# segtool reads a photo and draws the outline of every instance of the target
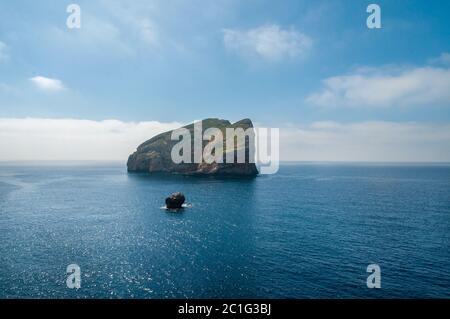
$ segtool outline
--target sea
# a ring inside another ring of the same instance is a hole
[[[123,162],[76,162],[6,163],[0,165],[0,298],[321,298],[450,298],[450,164],[296,163],[283,163],[277,174],[246,178],[205,177],[137,174],[128,174]],[[164,199],[173,192],[184,192],[188,205],[183,211],[173,212],[164,209]],[[78,265],[81,280],[79,289],[66,283],[71,275],[68,265]],[[378,265],[379,288],[368,288],[368,278],[372,275],[368,265]]]

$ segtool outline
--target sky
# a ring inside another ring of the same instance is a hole
[[[232,0],[198,1],[143,1],[95,0],[85,1],[20,0],[0,2],[0,156],[0,160],[47,160],[104,159],[123,160],[141,143],[155,134],[201,118],[216,117],[235,121],[249,117],[259,126],[280,128],[281,160],[354,161],[450,161],[450,19],[450,1],[372,1],[381,7],[381,29],[370,29],[366,26],[368,1],[323,0],[307,1],[236,1]],[[81,28],[67,28],[67,5],[77,3],[81,9]]]

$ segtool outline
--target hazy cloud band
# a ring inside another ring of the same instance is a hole
[[[286,126],[280,128],[281,139],[280,144],[281,160],[330,161],[387,161],[432,162],[436,161],[450,162],[450,124],[397,123],[393,122],[362,122],[345,124],[333,122],[316,122],[305,126]],[[128,156],[138,145],[156,134],[179,127],[183,124],[176,122],[164,123],[155,121],[139,122],[126,122],[115,120],[99,121],[71,119],[51,119],[29,118],[22,119],[0,118],[0,161],[27,160],[126,160]]]

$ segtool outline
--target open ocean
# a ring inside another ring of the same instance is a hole
[[[388,164],[284,164],[277,175],[260,176],[253,179],[172,176],[127,174],[124,163],[66,163],[24,164],[2,163],[0,169],[0,298],[247,298],[450,298],[450,165]],[[192,207],[179,214],[161,210],[166,196],[175,191],[183,191]],[[73,262],[81,267],[81,288],[77,290],[66,287],[66,267]],[[381,267],[381,289],[368,289],[366,267],[374,262]]]

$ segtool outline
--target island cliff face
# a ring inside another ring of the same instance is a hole
[[[220,129],[223,135],[223,144],[222,155],[224,160],[223,163],[207,163],[203,161],[199,163],[193,163],[194,146],[191,147],[191,163],[174,163],[171,157],[172,147],[180,141],[171,139],[172,131],[165,132],[154,137],[140,145],[134,153],[129,156],[127,164],[128,172],[146,172],[150,173],[163,172],[176,174],[195,175],[222,175],[245,176],[255,176],[259,173],[254,162],[249,161],[249,141],[247,138],[244,144],[235,143],[233,149],[226,149],[226,128],[241,128],[246,130],[250,128],[254,132],[252,123],[250,119],[244,119],[233,124],[226,120],[209,118],[202,121],[202,137],[205,130],[209,128],[215,128]],[[237,163],[237,150],[242,150],[244,147],[245,155],[245,162],[241,163]],[[183,127],[191,132],[191,145],[194,145],[194,123]],[[226,163],[225,159],[228,152],[233,152],[235,161],[232,163]],[[210,141],[202,141],[203,149]]]

